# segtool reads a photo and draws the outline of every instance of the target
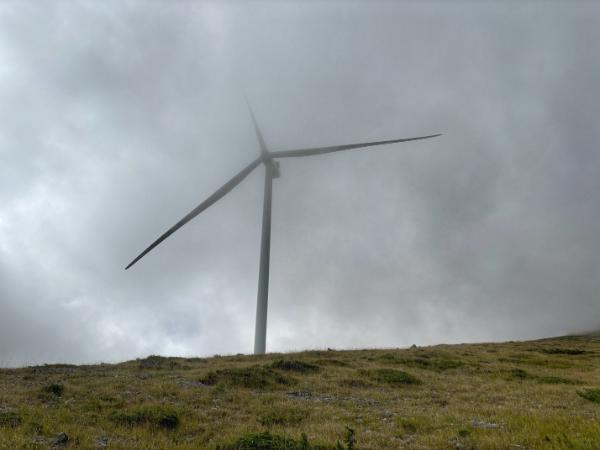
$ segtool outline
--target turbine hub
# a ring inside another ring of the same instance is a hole
[[[277,161],[271,159],[271,164],[273,169],[273,173],[272,177],[275,178],[279,178],[280,176],[280,163]]]

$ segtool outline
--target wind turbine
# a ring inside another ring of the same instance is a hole
[[[262,163],[265,167],[265,176],[262,227],[260,261],[256,316],[254,354],[265,354],[269,274],[271,222],[272,180],[280,176],[278,159],[283,158],[311,156],[339,151],[432,138],[442,135],[438,134],[416,137],[322,147],[305,148],[283,151],[269,151],[266,145],[251,108],[248,106],[261,152],[258,157],[165,232],[124,268],[127,270],[172,234],[228,193]]]

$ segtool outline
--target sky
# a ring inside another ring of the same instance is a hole
[[[0,2],[0,367],[35,364],[116,362],[156,354],[175,356],[251,353],[253,348],[264,171],[260,166],[232,192],[181,229],[126,272],[123,268],[156,238],[258,155],[259,147],[244,98],[250,102],[271,151],[444,133],[435,139],[281,161],[281,177],[274,182],[267,351],[281,352],[328,348],[345,349],[531,339],[600,329],[600,126],[600,59],[598,55],[600,4],[592,2],[191,2],[40,2]]]

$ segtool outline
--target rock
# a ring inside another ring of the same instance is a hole
[[[96,442],[97,447],[104,448],[106,448],[108,445],[108,441],[109,441],[108,437],[104,436],[99,436],[101,437],[97,437]]]
[[[480,421],[476,419],[475,418],[472,422],[472,426],[476,428],[493,429],[500,428],[500,424],[488,422]]]
[[[302,398],[308,398],[312,396],[312,395],[310,392],[306,391],[297,391],[293,392],[288,392],[287,395],[291,397]]]
[[[58,434],[58,436],[54,439],[53,444],[54,445],[65,445],[69,440],[69,436],[64,432],[62,432]]]

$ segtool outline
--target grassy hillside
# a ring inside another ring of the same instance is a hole
[[[600,449],[600,336],[577,336],[526,342],[487,344],[442,345],[422,348],[349,351],[316,351],[291,354],[197,358],[165,358],[156,356],[114,365],[103,364],[92,366],[52,365],[0,370],[0,448],[48,448],[53,446],[73,448],[258,449],[288,449],[485,448],[540,449],[563,448]]]

